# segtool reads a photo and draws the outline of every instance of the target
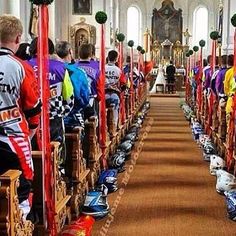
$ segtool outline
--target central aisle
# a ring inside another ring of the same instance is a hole
[[[150,130],[144,141],[143,147],[133,171],[130,171],[130,178],[123,192],[117,192],[109,195],[109,204],[112,210],[111,215],[104,219],[96,222],[92,235],[123,236],[236,236],[236,223],[227,219],[224,198],[215,192],[215,178],[209,174],[208,163],[203,161],[201,151],[192,139],[189,126],[183,115],[182,111],[179,107],[179,98],[167,98],[153,97],[151,100],[151,108],[145,121],[146,129],[151,125]],[[125,172],[118,177],[121,182],[124,177]],[[129,169],[129,164],[133,166],[130,161],[127,165],[127,172]],[[122,189],[125,186],[121,184]]]

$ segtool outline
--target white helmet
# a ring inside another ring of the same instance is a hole
[[[210,157],[214,154],[208,154],[204,152],[203,153],[203,160],[207,162],[210,162]]]
[[[220,156],[216,155],[211,155],[210,158],[210,174],[212,175],[216,175],[216,170],[223,169],[225,166],[225,162]]]
[[[204,134],[200,134],[199,137],[199,145],[203,148],[206,142],[210,142],[211,140],[209,136],[209,135]]]
[[[225,193],[223,192],[228,191],[236,188],[236,180],[235,176],[231,174],[224,170],[217,170],[216,172],[217,180],[216,187],[216,191],[219,193]]]

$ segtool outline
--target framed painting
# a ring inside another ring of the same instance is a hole
[[[86,15],[91,15],[92,13],[92,0],[73,0],[73,14]]]

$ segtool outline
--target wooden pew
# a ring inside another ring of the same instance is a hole
[[[83,145],[83,155],[84,157],[87,161],[88,167],[90,170],[88,178],[89,182],[89,186],[93,189],[100,173],[101,169],[100,160],[101,162],[102,153],[99,144],[98,140],[96,122],[97,124],[96,117],[90,117],[85,123],[85,135]]]
[[[69,190],[72,196],[70,202],[72,217],[74,220],[78,217],[80,212],[79,210],[82,204],[84,203],[85,197],[88,191],[88,176],[90,171],[87,167],[86,161],[83,157],[83,153],[81,139],[81,135],[84,130],[80,127],[73,129],[73,133],[66,133],[66,151],[67,155],[66,162],[66,175],[68,179],[69,186],[73,188]]]
[[[53,188],[55,203],[55,220],[57,232],[60,233],[67,221],[69,224],[70,218],[70,210],[67,206],[68,201],[70,200],[71,196],[67,194],[66,184],[61,175],[58,168],[59,148],[59,142],[52,142],[51,147],[51,157],[53,168]],[[35,171],[35,175],[33,185],[33,189],[34,193],[33,202],[34,208],[39,216],[39,224],[35,226],[35,231],[34,235],[39,235],[41,236],[48,235],[45,224],[44,205],[44,199],[43,194],[44,192],[43,187],[43,183],[44,175],[43,177],[42,152],[40,151],[33,151],[32,154],[34,165]]]
[[[115,124],[114,119],[114,105],[112,104],[107,107],[107,125],[109,137],[110,143],[109,153],[110,155],[114,154],[115,151],[120,140],[121,132],[118,133],[118,130]]]
[[[226,116],[225,105],[221,106],[219,104],[217,113],[218,118],[218,122],[217,137],[217,144],[216,144],[218,152],[220,156],[225,157],[226,147],[226,142],[225,144],[226,138],[226,132],[227,128],[226,121]]]
[[[9,236],[32,236],[33,231],[35,226],[29,221],[23,219],[23,213],[19,208],[19,204],[17,194],[17,188],[19,185],[19,177],[22,171],[16,170],[9,170],[0,176],[0,235]]]

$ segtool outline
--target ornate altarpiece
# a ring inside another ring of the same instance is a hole
[[[182,20],[183,22],[182,15],[182,11],[181,9],[175,10],[173,1],[169,0],[166,0],[162,2],[162,6],[158,11],[156,8],[153,10],[152,23],[152,31],[153,41],[157,40],[159,43],[163,43],[167,39],[175,45],[176,41],[180,41],[182,45]]]

